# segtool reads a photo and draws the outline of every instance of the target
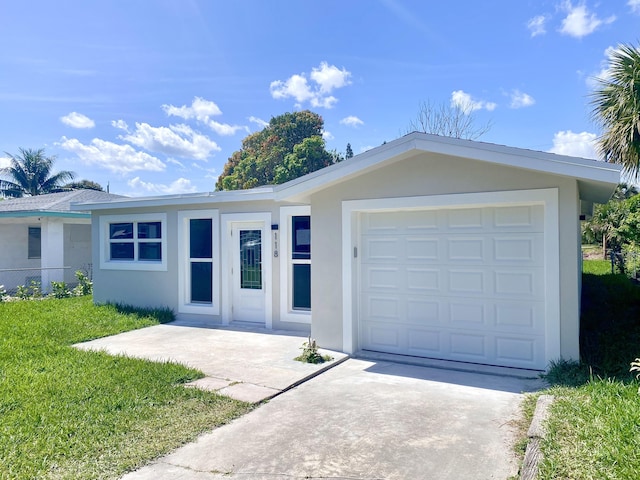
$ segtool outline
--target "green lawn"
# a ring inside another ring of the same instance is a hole
[[[199,433],[224,423],[248,411],[250,405],[208,392],[182,387],[183,383],[201,377],[201,372],[171,363],[158,363],[73,349],[70,344],[155,324],[172,318],[169,311],[143,312],[111,306],[94,306],[89,296],[74,298],[0,303],[0,479],[66,478],[70,479],[115,478],[196,437]]]
[[[599,260],[586,260],[584,264],[581,328],[580,336],[582,363],[560,362],[551,369],[547,378],[554,385],[546,392],[556,396],[556,402],[552,405],[547,437],[542,443],[543,459],[539,479],[631,479],[640,478],[640,405],[639,383],[629,372],[630,362],[640,355],[640,288],[623,275],[610,275],[610,263]]]

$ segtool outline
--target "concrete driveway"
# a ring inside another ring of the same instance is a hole
[[[299,479],[485,479],[506,479],[518,471],[513,451],[515,428],[523,393],[542,387],[540,380],[402,364],[386,360],[347,359],[338,353],[333,368],[302,364],[292,360],[305,338],[290,332],[220,328],[210,329],[178,324],[167,324],[96,340],[79,346],[158,360],[172,359],[199,368],[207,374],[201,387],[217,389],[222,393],[251,401],[276,396],[243,417],[201,436],[196,442],[189,444],[137,471],[123,476],[124,480]]]

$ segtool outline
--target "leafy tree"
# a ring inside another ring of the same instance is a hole
[[[635,186],[625,183],[621,183],[617,187],[611,199],[608,203],[595,206],[592,217],[583,224],[583,236],[586,241],[602,243],[602,258],[606,258],[607,250],[620,251],[625,245],[636,244],[640,243],[640,197]]]
[[[69,183],[63,186],[63,189],[70,190],[89,189],[91,190],[104,191],[103,187],[99,183],[85,179],[75,182]]]
[[[348,159],[352,158],[354,155],[352,148],[350,144],[351,143],[347,143],[346,149],[345,158]]]
[[[269,123],[263,130],[251,134],[243,139],[241,149],[234,152],[228,160],[216,184],[216,190],[231,190],[253,188],[259,186],[285,182],[341,160],[326,150],[322,134],[324,122],[321,116],[307,110],[298,112],[286,113],[272,118]]]
[[[8,154],[11,162],[11,166],[0,169],[0,175],[10,178],[6,180],[0,180],[0,192],[6,197],[21,197],[25,195],[31,196],[57,192],[64,190],[62,183],[73,179],[76,175],[70,171],[61,171],[52,175],[52,168],[56,157],[46,157],[43,149],[20,149],[18,155]]]
[[[598,79],[598,86],[591,96],[592,114],[597,123],[602,127],[603,133],[598,140],[598,149],[606,161],[621,164],[626,173],[637,179],[639,174],[640,162],[640,48],[628,44],[618,46],[610,56],[608,74],[605,78]]]
[[[412,120],[408,128],[405,133],[411,133],[415,131],[449,137],[474,140],[480,137],[489,131],[491,127],[491,122],[478,126],[476,118],[472,112],[457,105],[453,105],[444,103],[439,105],[433,104],[430,102],[423,102],[420,106],[416,118]]]

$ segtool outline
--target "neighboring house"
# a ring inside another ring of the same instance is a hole
[[[180,318],[213,325],[249,322],[270,328],[308,330],[322,347],[352,353],[362,350],[542,370],[555,358],[578,358],[581,266],[579,217],[591,202],[606,202],[620,180],[620,167],[603,162],[413,132],[355,157],[281,185],[247,190],[120,200],[76,206],[93,214],[94,301],[168,307]]]
[[[19,285],[29,285],[32,281],[41,282],[42,290],[49,291],[51,281],[76,282],[75,271],[79,269],[89,269],[91,265],[91,212],[70,210],[70,202],[107,201],[124,197],[93,190],[74,190],[74,191],[0,200],[0,285],[4,285],[8,291],[13,291]]]

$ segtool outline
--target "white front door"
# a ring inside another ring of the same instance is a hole
[[[265,273],[264,269],[265,249],[265,224],[261,222],[241,222],[232,224],[231,232],[232,254],[231,283],[232,309],[232,320],[265,324]]]

